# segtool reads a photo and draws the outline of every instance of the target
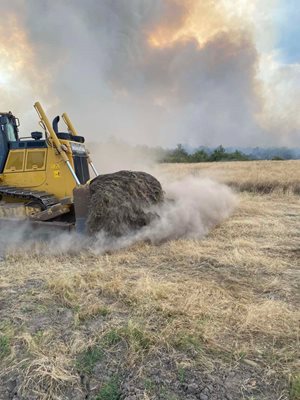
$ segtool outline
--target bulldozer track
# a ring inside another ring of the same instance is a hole
[[[55,196],[43,191],[39,191],[31,190],[23,188],[4,185],[0,187],[0,195],[8,196],[14,198],[22,199],[30,201],[34,201],[35,200],[39,202],[44,210],[60,202]]]

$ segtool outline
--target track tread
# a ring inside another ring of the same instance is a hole
[[[55,204],[59,203],[59,200],[53,195],[46,193],[48,192],[42,191],[37,191],[19,187],[19,188],[6,185],[1,185],[0,188],[0,195],[7,195],[16,198],[31,200],[38,200],[43,208],[43,209],[47,209]]]

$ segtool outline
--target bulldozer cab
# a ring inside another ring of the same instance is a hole
[[[19,137],[18,132],[19,120],[10,112],[6,113],[0,113],[0,122],[1,128],[5,133],[9,141],[14,141],[18,140]]]
[[[84,137],[78,135],[66,113],[62,117],[67,129],[59,126],[60,116],[55,117],[51,125],[41,105],[37,102],[34,106],[40,119],[39,123],[44,132],[36,131],[25,137],[19,137],[19,120],[10,112],[0,113],[0,192],[2,186],[13,188],[18,191],[29,188],[56,196],[57,200],[73,197],[73,191],[74,187],[86,184],[90,179],[89,166],[98,176],[84,143]]]

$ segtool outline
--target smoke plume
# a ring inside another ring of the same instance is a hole
[[[20,117],[24,134],[28,136],[28,129],[35,130],[36,117],[31,109],[35,100],[40,99],[52,115],[68,111],[78,129],[90,141],[102,140],[111,136],[136,144],[172,146],[180,142],[194,146],[211,145],[254,146],[268,144],[299,144],[299,122],[295,105],[299,99],[299,92],[290,97],[290,89],[298,82],[300,73],[298,63],[290,70],[274,64],[274,58],[262,57],[262,49],[272,38],[273,29],[267,16],[276,5],[276,0],[249,1],[207,0],[85,0],[44,1],[28,0],[1,1],[0,90],[3,107],[13,110]]]

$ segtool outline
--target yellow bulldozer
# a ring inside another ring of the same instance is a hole
[[[97,176],[97,172],[84,143],[84,137],[78,135],[66,112],[61,116],[66,125],[66,132],[60,132],[58,125],[60,117],[55,117],[51,125],[39,101],[34,106],[38,114],[43,132],[36,131],[31,133],[31,137],[19,137],[19,120],[10,112],[0,112],[0,224],[14,223],[18,224],[20,220],[26,220],[34,227],[52,227],[83,232],[87,209],[87,191],[83,189],[90,180],[90,170]]]

